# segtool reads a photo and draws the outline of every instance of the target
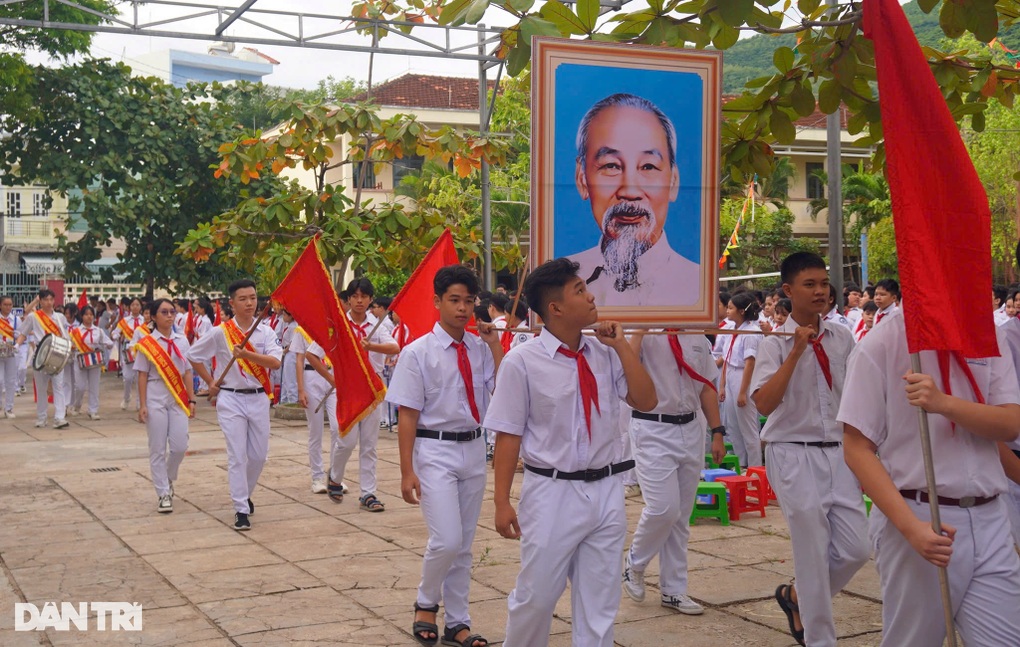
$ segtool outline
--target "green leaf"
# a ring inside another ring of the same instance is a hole
[[[523,14],[529,11],[534,4],[535,0],[506,0],[507,6],[513,10]]]
[[[587,33],[585,26],[577,16],[559,0],[550,0],[544,4],[539,13],[541,17],[558,27],[560,33],[579,35]],[[533,15],[525,18],[521,23],[522,35],[524,28],[524,24],[530,19],[535,17]],[[526,39],[526,43],[530,48],[530,34]]]
[[[795,58],[795,55],[792,49],[784,46],[785,47],[779,47],[773,54],[773,60],[774,64],[779,71],[785,74],[791,70],[793,66]]]
[[[805,83],[798,83],[794,88],[790,95],[792,105],[798,115],[805,117],[809,116],[814,113],[816,105],[815,99],[809,84]]]
[[[600,0],[578,0],[576,5],[578,18],[585,27],[585,32],[590,33],[593,31],[599,16],[600,4]]]
[[[530,15],[525,18],[521,23],[521,34],[525,41],[530,44],[533,36],[561,36],[560,29],[552,22]]]
[[[743,25],[749,16],[754,5],[754,0],[720,0],[717,6],[719,15],[726,24],[733,27],[738,27]]]
[[[973,129],[977,132],[983,132],[985,129],[986,121],[985,112],[974,114],[971,118],[971,125]]]
[[[826,114],[830,114],[836,111],[839,107],[841,103],[841,89],[838,82],[830,79],[825,81],[820,84],[818,92],[818,106],[821,111]]]
[[[821,0],[798,0],[798,7],[801,13],[806,16],[814,12],[821,4]]]
[[[999,29],[998,15],[994,1],[979,1],[970,3],[965,22],[966,26],[982,43],[987,43],[996,37]]]
[[[482,20],[483,16],[489,5],[489,0],[473,0],[464,15],[465,22],[469,24],[475,24]]]
[[[942,29],[948,38],[958,38],[963,35],[966,29],[965,22],[964,9],[954,1],[943,2],[939,17],[939,22]]]
[[[513,48],[510,52],[507,58],[507,71],[510,76],[515,77],[527,68],[531,58],[531,48],[530,43],[519,43],[517,47]]]
[[[939,4],[940,0],[918,0],[918,5],[921,10],[925,13],[929,13]]]
[[[789,116],[782,109],[774,109],[770,119],[770,128],[779,143],[786,144],[792,144],[796,138],[796,130]]]
[[[442,7],[439,20],[440,25],[449,25],[462,18],[473,0],[453,0]]]
[[[739,30],[728,25],[721,25],[715,36],[712,38],[712,42],[715,47],[720,50],[724,50],[734,45],[737,41],[739,37]]]

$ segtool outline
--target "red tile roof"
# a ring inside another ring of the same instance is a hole
[[[409,73],[373,87],[371,101],[377,105],[420,108],[474,110],[479,110],[478,83],[477,78],[435,76]],[[354,101],[364,101],[367,97],[366,92],[354,97]],[[488,80],[489,90],[495,86],[494,80]]]

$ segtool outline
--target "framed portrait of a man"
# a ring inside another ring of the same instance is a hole
[[[545,38],[533,40],[532,119],[532,261],[533,265],[564,256],[577,262],[602,316],[641,326],[714,324],[717,301],[718,214],[722,60],[719,52],[700,51]]]

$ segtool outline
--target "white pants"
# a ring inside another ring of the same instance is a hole
[[[763,464],[760,440],[760,427],[759,414],[749,393],[746,405],[742,407],[737,406],[738,395],[743,378],[744,368],[735,369],[732,365],[727,368],[725,391],[725,400],[722,404],[722,412],[727,430],[726,436],[732,444],[742,466],[759,466]]]
[[[187,452],[189,418],[169,391],[163,381],[160,379],[147,381],[146,404],[148,415],[146,426],[148,436],[151,476],[158,497],[169,494],[171,482],[177,480],[178,470]],[[98,373],[98,370],[92,370],[91,373]]]
[[[0,359],[0,384],[2,384],[3,393],[4,397],[2,410],[9,412],[13,410],[13,405],[15,394],[18,387],[19,358],[16,353],[13,357]]]
[[[521,565],[514,589],[508,599],[508,619],[504,647],[547,647],[555,606],[569,579],[571,585],[572,643],[575,647],[613,647],[613,626],[621,598],[622,554],[627,529],[622,481],[619,475],[592,482],[556,480],[525,471],[517,518],[521,529]]]
[[[296,367],[296,356],[292,353],[287,353],[283,356],[281,372],[281,391],[280,400],[282,404],[298,402],[298,394],[296,372],[299,368],[303,371],[303,367]],[[306,377],[312,373],[312,371],[307,371]]]
[[[129,408],[137,391],[136,383],[137,379],[137,374],[133,367],[133,363],[128,363],[126,360],[127,355],[126,350],[123,346],[121,349],[121,370],[123,378],[124,388],[123,400]]]
[[[1007,500],[1012,526],[1014,540],[1018,548],[1020,548],[1020,485],[1011,481],[1009,483],[1009,499]]]
[[[355,446],[359,445],[359,482],[361,495],[375,494],[377,485],[376,480],[377,446],[379,432],[380,406],[377,406],[359,422],[343,437],[336,436],[335,445],[331,455],[330,479],[338,483],[342,482],[347,464],[354,450]],[[483,452],[481,463],[484,468],[485,460]]]
[[[689,520],[694,504],[701,470],[704,464],[703,441],[704,419],[700,412],[695,420],[682,426],[665,423],[632,419],[630,429],[636,463],[637,477],[645,503],[631,545],[631,557],[633,568],[642,572],[657,554],[660,559],[660,588],[662,595],[680,596],[687,594],[687,549],[689,534]]]
[[[36,401],[37,421],[45,423],[47,416],[49,386],[52,385],[54,408],[54,417],[57,422],[62,422],[65,416],[66,406],[63,371],[51,376],[45,372],[33,370],[33,377],[35,386],[37,402]]]
[[[632,446],[632,441],[630,428],[632,409],[629,405],[621,402],[620,413],[620,447],[622,460],[628,460],[634,457]],[[631,470],[622,474],[622,483],[624,487],[628,487],[638,484],[638,478],[635,470]]]
[[[95,414],[98,412],[99,400],[99,390],[101,374],[101,367],[96,367],[88,369],[83,369],[75,365],[75,374],[74,389],[73,408],[80,409],[83,403],[85,393],[88,392],[88,402],[87,409],[89,414]]]
[[[948,569],[950,594],[957,631],[967,647],[1002,647],[1019,644],[1020,628],[1020,561],[1012,543],[1004,496],[990,503],[966,509],[952,506],[940,506],[941,522],[957,528]],[[919,555],[876,506],[870,516],[870,532],[881,582],[883,605],[883,636],[881,644],[885,647],[941,647],[946,636],[937,568]],[[922,521],[930,522],[930,504],[907,501],[911,509]]]
[[[315,409],[330,390],[330,385],[322,376],[313,371],[305,371],[305,390],[309,405],[306,411],[307,426],[309,430],[308,453],[312,480],[325,479],[322,455],[322,444],[324,428],[324,415],[329,417],[331,458],[336,454],[337,423],[336,414],[336,394],[334,390],[327,399],[322,408],[316,414]]]
[[[64,381],[65,405],[70,407],[76,389],[75,382],[75,374],[76,360],[72,355],[72,358],[63,369]]]
[[[253,493],[262,470],[267,459],[270,429],[270,401],[262,390],[253,394],[239,394],[227,391],[220,391],[217,396],[216,408],[217,418],[225,438],[228,462],[228,482],[231,499],[236,512],[249,513],[248,500]]]
[[[766,445],[770,483],[776,494],[790,530],[799,609],[807,645],[836,647],[836,635],[831,600],[868,560],[870,551],[866,531],[867,521],[860,486],[845,462],[842,447],[809,447],[788,443],[771,442]]]
[[[19,390],[24,389],[26,384],[29,365],[29,361],[30,352],[29,345],[27,342],[19,346],[17,356],[19,361],[18,368],[18,378],[17,385]]]
[[[485,492],[486,476],[485,444],[483,438],[462,442],[417,438],[413,450],[413,465],[420,484],[420,506],[430,534],[423,559],[422,577],[417,594],[418,606],[430,607],[443,602],[445,609],[445,624],[449,627],[462,623],[471,626],[468,604],[472,556],[471,549]]]

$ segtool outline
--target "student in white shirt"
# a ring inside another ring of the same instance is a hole
[[[946,635],[936,566],[947,567],[956,627],[966,645],[994,646],[1015,645],[1020,635],[1020,561],[1012,541],[1005,498],[1007,487],[997,444],[1016,440],[1020,429],[1020,386],[1001,332],[996,329],[1001,357],[962,360],[951,354],[945,357],[951,385],[943,384],[936,352],[921,351],[922,374],[912,374],[903,316],[898,310],[874,327],[851,356],[847,379],[854,387],[844,395],[837,418],[844,426],[845,459],[874,503],[870,518],[870,532],[881,582],[883,606],[883,647],[942,645]],[[927,410],[943,534],[932,531],[918,427],[918,407]]]
[[[893,279],[884,279],[876,283],[874,290],[874,302],[879,309],[876,315],[875,322],[876,327],[886,317],[898,309],[897,302],[900,297],[900,291],[898,282]]]
[[[86,367],[82,366],[77,354],[72,362],[75,370],[74,393],[72,401],[72,408],[76,414],[80,411],[86,393],[88,394],[87,411],[88,417],[93,420],[98,420],[99,392],[103,361],[115,344],[103,329],[94,324],[94,311],[90,306],[86,306],[80,313],[82,323],[77,329],[83,342],[95,352],[99,353],[97,363]]]
[[[855,326],[847,318],[840,314],[836,299],[837,294],[835,287],[830,284],[829,289],[829,294],[827,310],[823,315],[823,319],[828,322],[837,323],[845,327],[852,332]]]
[[[727,336],[723,359],[721,382],[719,393],[723,423],[727,429],[727,436],[733,444],[742,466],[762,466],[759,414],[749,391],[758,346],[763,335],[747,333]],[[743,292],[732,296],[730,303],[727,308],[727,318],[734,321],[737,331],[758,331],[758,304],[751,292]]]
[[[994,285],[992,292],[992,302],[994,320],[996,326],[1000,326],[1008,320],[1009,316],[1006,311],[1006,303],[1008,296],[1008,289],[1002,285]]]
[[[124,386],[123,398],[119,408],[126,411],[130,406],[136,390],[136,378],[133,366],[135,355],[131,342],[138,329],[144,322],[141,300],[137,297],[132,297],[129,304],[129,312],[115,324],[111,337],[113,341],[119,343],[121,369]]]
[[[581,330],[596,323],[599,313],[575,262],[562,258],[539,265],[526,279],[524,289],[528,302],[546,325],[538,337],[515,348],[505,357],[484,425],[498,432],[494,460],[495,484],[495,529],[504,537],[521,540],[521,565],[515,587],[509,597],[505,647],[540,647],[547,646],[555,605],[570,580],[573,615],[573,645],[589,647],[612,647],[613,625],[620,603],[621,556],[627,531],[621,472],[633,468],[633,461],[621,461],[619,437],[620,401],[644,412],[657,406],[655,386],[617,322],[601,321],[595,339],[583,335]],[[510,502],[510,492],[519,455],[526,466],[517,514]]]
[[[15,343],[24,344],[29,338],[34,339],[36,344],[40,343],[47,334],[53,334],[68,340],[69,325],[63,314],[55,311],[53,306],[55,298],[54,292],[48,289],[41,289],[39,293],[38,308],[26,316]],[[54,375],[38,370],[33,370],[34,383],[37,396],[36,405],[37,420],[34,427],[41,428],[46,426],[48,399],[47,393],[52,384],[54,411],[54,429],[64,429],[70,424],[65,420],[67,396],[62,371]]]
[[[0,317],[3,321],[0,327],[0,344],[4,345],[10,355],[6,357],[0,357],[0,386],[3,390],[4,399],[2,410],[6,418],[16,418],[13,410],[14,398],[18,388],[19,354],[16,342],[21,321],[19,317],[13,314],[13,298],[3,294],[0,298]]]
[[[795,584],[778,586],[775,597],[788,619],[791,633],[798,643],[821,647],[836,647],[836,633],[831,600],[869,559],[869,549],[865,533],[866,517],[859,484],[845,463],[842,450],[842,429],[835,420],[845,383],[847,361],[854,346],[852,335],[844,325],[822,318],[829,304],[831,287],[824,259],[814,254],[799,251],[785,258],[780,266],[784,293],[789,297],[793,312],[778,330],[795,336],[769,336],[759,345],[751,389],[758,410],[769,417],[760,435],[766,443],[766,462],[771,483],[789,527],[794,558]]]
[[[322,445],[324,426],[324,416],[328,416],[330,423],[329,445],[333,456],[334,438],[338,431],[336,416],[336,396],[332,376],[328,379],[317,372],[314,364],[308,361],[309,349],[314,346],[318,349],[320,361],[324,356],[320,348],[300,326],[296,325],[284,361],[288,356],[297,366],[296,376],[298,399],[299,404],[305,409],[307,426],[309,431],[308,444],[309,465],[311,473],[311,492],[318,494],[327,493],[326,476],[323,466]],[[320,402],[323,406],[316,412]]]
[[[690,532],[689,521],[701,472],[705,465],[704,432],[706,425],[711,428],[713,458],[720,463],[725,453],[724,440],[725,428],[721,425],[716,385],[719,370],[712,358],[708,340],[702,335],[647,335],[638,332],[629,340],[655,384],[658,405],[650,412],[632,411],[629,430],[638,479],[645,504],[630,548],[625,557],[624,590],[634,601],[641,602],[645,598],[644,571],[655,555],[660,559],[659,585],[661,605],[687,615],[700,615],[705,609],[688,595],[687,545]]]
[[[478,277],[471,268],[457,264],[441,268],[434,277],[435,304],[440,316],[432,331],[403,348],[386,399],[400,408],[398,426],[402,495],[407,504],[420,504],[429,532],[417,595],[412,633],[421,645],[434,645],[439,636],[435,618],[442,600],[446,609],[443,643],[468,647],[484,647],[488,641],[472,631],[468,607],[472,544],[485,491],[486,475],[485,448],[480,427],[503,353],[492,323],[478,322],[479,337],[464,330],[474,309],[475,295],[479,292]]]
[[[851,330],[856,331],[856,326],[862,315],[862,305],[861,301],[862,291],[855,283],[848,283],[844,289],[844,294],[846,305],[845,317],[850,322]]]

